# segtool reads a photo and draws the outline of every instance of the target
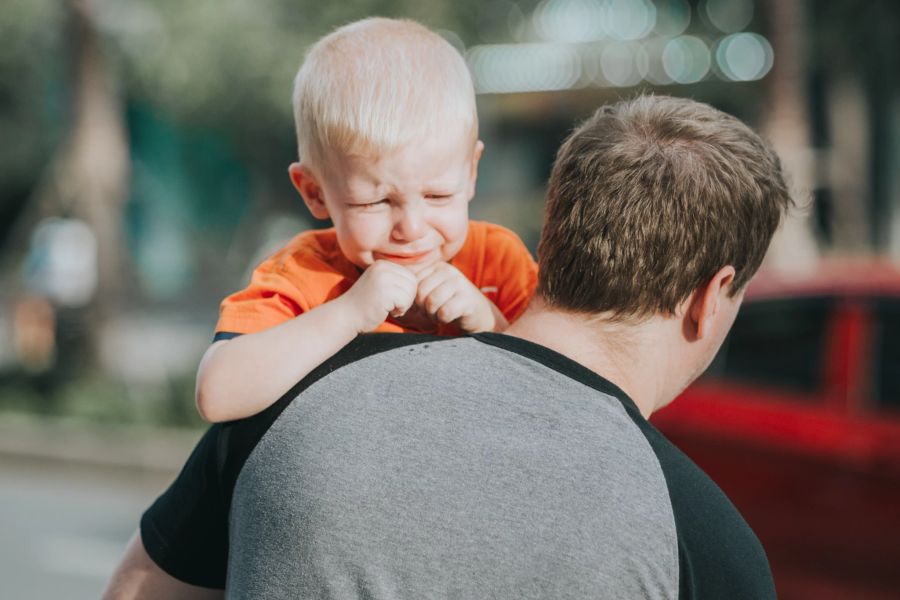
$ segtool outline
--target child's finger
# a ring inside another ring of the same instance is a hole
[[[441,323],[451,323],[468,314],[470,308],[465,297],[458,295],[454,295],[437,310],[435,316]]]
[[[390,316],[395,317],[400,317],[404,315],[409,310],[413,303],[409,303],[402,299],[396,299],[392,301],[393,308],[388,311]]]
[[[394,307],[390,312],[391,316],[398,317],[406,313],[414,303],[416,299],[416,283],[414,279],[400,278],[394,282],[393,296],[392,301]]]
[[[414,286],[418,284],[417,276],[411,271],[405,267],[388,261],[384,261],[385,274],[389,274],[392,276],[408,282]]]
[[[433,291],[447,279],[440,273],[433,273],[426,278],[419,280],[417,285],[416,300],[419,304],[424,304],[426,300]]]
[[[424,278],[420,278],[418,283],[417,300],[418,304],[424,304],[427,298],[440,286],[448,282],[457,283],[458,279],[466,280],[458,270],[442,269],[434,269],[431,274]]]
[[[435,263],[437,264],[430,265],[419,271],[416,271],[414,275],[420,283],[425,279],[429,277],[436,272],[436,265],[441,263]]]
[[[451,299],[456,293],[458,289],[453,280],[445,280],[432,290],[424,299],[421,304],[429,315],[436,316],[441,307]]]

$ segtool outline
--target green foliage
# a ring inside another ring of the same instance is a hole
[[[29,414],[61,418],[68,421],[95,424],[116,424],[183,427],[199,427],[206,426],[195,410],[193,398],[193,378],[186,376],[174,379],[157,386],[148,385],[130,386],[108,375],[94,372],[82,374],[72,380],[56,381],[32,377],[8,377],[0,381],[0,413]]]

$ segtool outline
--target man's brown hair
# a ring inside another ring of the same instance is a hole
[[[737,270],[729,292],[733,295],[743,288],[758,268],[783,215],[792,204],[778,157],[754,132],[737,119],[701,102],[664,96],[643,96],[600,109],[568,137],[559,151],[550,177],[544,227],[538,251],[540,269],[538,293],[551,307],[582,313],[608,312],[617,317],[643,317],[658,313],[672,314],[680,302],[724,266],[731,265]]]

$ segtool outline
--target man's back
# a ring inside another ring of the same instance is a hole
[[[191,493],[165,494],[145,516],[141,531],[147,550],[186,542],[157,529],[154,523],[180,521],[168,515],[189,510],[194,495],[222,494],[223,506],[218,517],[206,516],[212,529],[228,529],[227,590],[232,597],[409,598],[436,597],[583,598],[774,597],[771,579],[762,549],[736,511],[708,479],[646,423],[622,391],[580,365],[545,348],[508,336],[482,335],[477,337],[436,341],[417,336],[363,336],[261,416],[223,427],[210,442],[206,459],[218,479]],[[189,482],[204,479],[188,472]],[[215,535],[196,542],[208,545]]]

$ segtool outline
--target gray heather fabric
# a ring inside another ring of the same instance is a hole
[[[678,594],[678,552],[675,525],[664,476],[652,450],[619,401],[519,355],[466,338],[400,348],[357,361],[316,382],[286,409],[251,453],[235,485],[231,515],[227,594],[229,598],[523,598],[676,598]]]

